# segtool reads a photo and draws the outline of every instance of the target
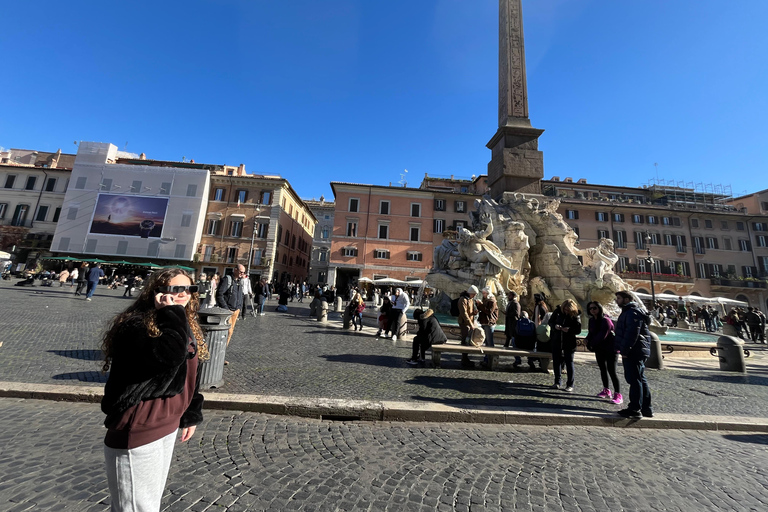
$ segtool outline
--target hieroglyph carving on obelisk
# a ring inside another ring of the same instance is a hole
[[[500,9],[499,18],[500,43],[499,54],[499,127],[520,124],[531,125],[528,121],[528,105],[523,27],[522,16],[522,0],[501,0],[499,4]]]

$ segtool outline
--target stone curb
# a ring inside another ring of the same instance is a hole
[[[206,396],[205,409],[242,411],[340,421],[435,422],[444,422],[509,425],[570,426],[587,426],[633,428],[768,432],[768,418],[760,418],[658,414],[653,418],[631,420],[612,415],[554,413],[546,409],[509,410],[499,407],[457,407],[436,403],[425,403],[289,397],[214,393]],[[0,382],[0,397],[95,403],[100,403],[103,388],[99,386],[80,386]]]

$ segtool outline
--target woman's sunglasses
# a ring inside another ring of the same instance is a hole
[[[198,292],[199,286],[197,285],[187,285],[185,286],[179,285],[175,286],[162,286],[157,288],[158,292],[164,293],[179,294],[177,293],[187,292],[191,294]]]

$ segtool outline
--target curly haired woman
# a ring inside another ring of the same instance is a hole
[[[135,302],[113,320],[103,339],[102,347],[105,354],[104,371],[110,370],[101,407],[106,416],[105,460],[113,511],[159,511],[178,430],[181,429],[181,443],[190,440],[202,418],[203,397],[199,392],[198,361],[208,355],[197,319],[199,306],[197,288],[185,271],[178,269],[165,269],[152,275]]]

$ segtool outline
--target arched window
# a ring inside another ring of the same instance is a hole
[[[636,290],[634,290],[638,293],[650,294],[650,292],[643,288],[639,288]]]

